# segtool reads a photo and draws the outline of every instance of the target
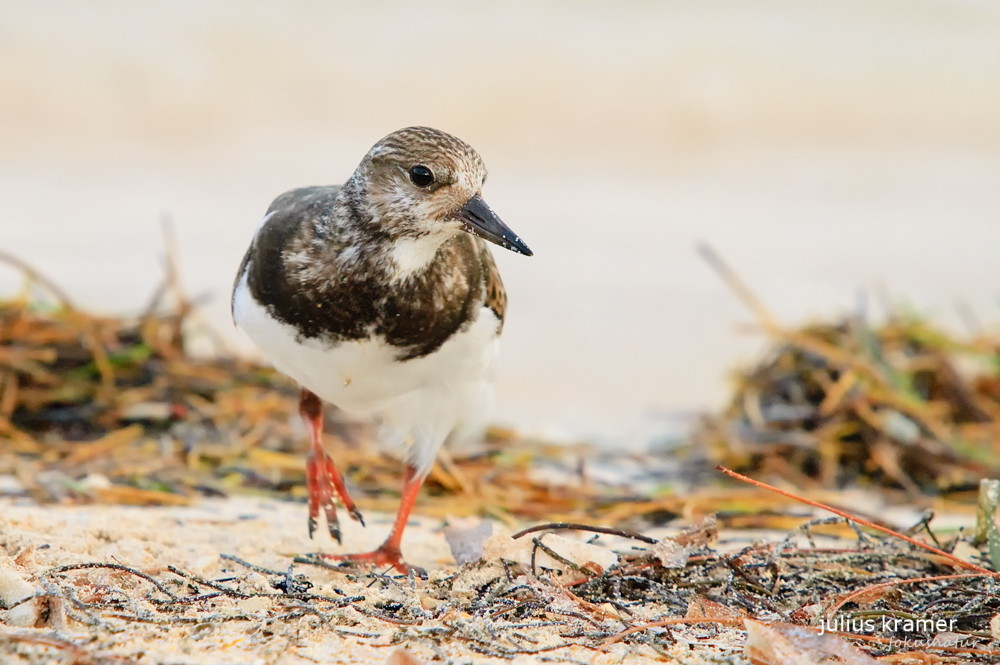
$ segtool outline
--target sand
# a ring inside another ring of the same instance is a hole
[[[159,596],[149,583],[121,571],[104,569],[73,570],[56,576],[38,576],[53,567],[90,562],[116,563],[144,571],[181,597],[197,589],[166,570],[168,566],[251,593],[277,593],[267,577],[219,556],[230,554],[262,567],[286,571],[294,555],[317,551],[354,551],[376,547],[388,531],[392,515],[369,514],[367,528],[347,522],[342,550],[324,534],[311,543],[306,532],[303,504],[245,497],[203,501],[192,507],[144,508],[102,505],[40,506],[0,499],[0,578],[36,589],[62,595],[66,598],[28,600],[0,617],[0,659],[3,663],[118,663],[211,664],[383,663],[401,648],[420,661],[502,662],[475,652],[475,639],[436,639],[443,625],[465,625],[458,634],[475,636],[490,627],[475,625],[435,582],[457,570],[438,519],[414,517],[403,540],[406,560],[431,572],[429,580],[356,577],[308,565],[296,565],[293,573],[304,575],[313,585],[309,592],[330,597],[365,596],[365,600],[340,609],[324,609],[321,617],[259,595],[246,598],[217,597],[168,610],[149,601]],[[625,663],[643,662],[654,654],[645,647],[615,644],[605,654],[581,647],[564,648],[516,657],[518,663],[549,662]],[[378,614],[386,602],[409,604],[426,619],[402,626],[365,613]],[[555,629],[533,629],[524,644],[540,649],[563,642]],[[121,600],[96,610],[75,608],[67,589],[83,602]],[[717,638],[716,655],[739,648],[736,634]],[[683,641],[673,648],[688,652]]]

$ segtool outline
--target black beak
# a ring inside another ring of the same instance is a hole
[[[510,228],[506,226],[484,201],[480,194],[471,197],[467,202],[456,214],[457,218],[463,223],[463,230],[473,235],[481,237],[507,249],[530,257],[532,252]]]

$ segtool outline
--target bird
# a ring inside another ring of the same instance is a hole
[[[403,573],[411,570],[401,554],[401,537],[421,486],[446,438],[470,434],[483,420],[492,399],[492,382],[508,298],[487,242],[529,257],[534,253],[485,202],[481,193],[488,174],[482,158],[469,144],[447,133],[427,127],[405,127],[386,136],[373,145],[344,184],[295,188],[275,198],[258,226],[238,270],[231,301],[233,319],[277,370],[300,384],[299,411],[311,439],[306,465],[310,539],[316,531],[321,508],[331,536],[342,544],[336,504],[338,498],[351,518],[365,524],[333,460],[322,445],[324,401],[349,414],[378,422],[377,439],[406,464],[400,507],[388,537],[376,551],[355,554],[320,554],[325,558],[358,565],[390,566]]]

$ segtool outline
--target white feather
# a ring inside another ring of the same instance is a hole
[[[492,310],[483,307],[468,327],[452,336],[436,351],[426,356],[404,361],[396,360],[400,351],[374,335],[368,339],[331,344],[315,339],[298,340],[293,327],[275,319],[251,296],[245,273],[234,291],[233,318],[278,369],[320,397],[352,415],[376,417],[381,421],[380,440],[384,446],[416,467],[423,476],[429,470],[442,443],[452,432],[464,432],[481,425],[492,400],[492,381],[499,344],[498,320]]]
[[[413,238],[407,237],[394,240],[391,255],[394,266],[392,281],[402,280],[426,268],[435,258],[442,244],[459,233],[459,229],[447,229],[442,232],[423,235]]]

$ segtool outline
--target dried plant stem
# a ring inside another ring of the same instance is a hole
[[[783,333],[782,327],[774,315],[749,287],[746,283],[722,258],[709,244],[703,242],[698,244],[696,249],[701,256],[719,275],[723,280],[737,295],[754,314],[770,335],[778,336]]]
[[[603,527],[574,523],[559,522],[561,523],[549,523],[533,526],[520,531],[512,535],[512,539],[517,539],[525,535],[539,531],[548,530],[580,530],[617,536],[624,538],[634,539],[651,544],[656,544],[658,541],[654,538],[640,534],[632,533],[621,530],[608,527]]]
[[[632,634],[639,633],[651,628],[664,627],[676,624],[713,623],[728,625],[734,625],[743,623],[745,617],[671,617],[671,618],[632,627],[614,635],[604,640],[599,646],[600,650],[605,650],[609,646]]]
[[[21,259],[0,249],[0,262],[6,263],[24,274],[32,280],[40,284],[60,301],[67,310],[75,310],[77,309],[66,292],[54,282],[29,264]]]
[[[846,595],[842,598],[826,612],[827,617],[831,617],[842,607],[847,603],[859,597],[870,593],[878,589],[927,582],[976,577],[982,577],[983,573],[967,573],[961,574],[947,575],[894,580],[861,588]]]
[[[876,530],[897,538],[949,560],[958,566],[970,569],[987,576],[1000,577],[1000,573],[994,572],[970,562],[965,561],[949,553],[916,540],[896,531],[837,509],[831,506],[817,502],[740,474],[719,464],[716,468],[720,471],[743,482],[765,489],[808,505],[828,511],[853,522]]]

